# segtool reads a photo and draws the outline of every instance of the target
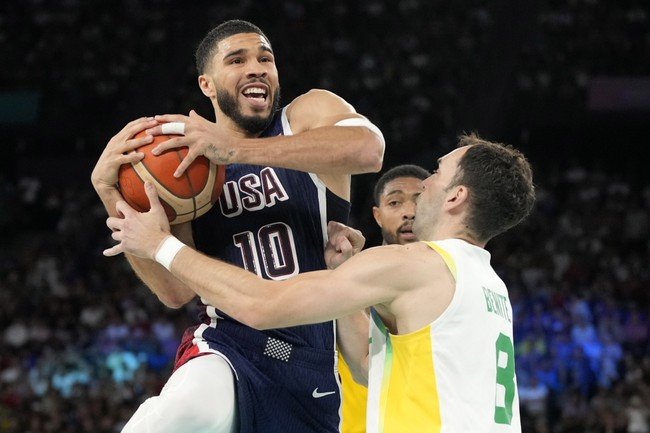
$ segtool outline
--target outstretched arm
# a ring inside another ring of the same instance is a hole
[[[304,273],[285,281],[268,281],[240,268],[208,257],[186,246],[182,246],[174,256],[169,267],[171,273],[208,302],[241,322],[259,329],[275,328],[322,322],[347,315],[374,304],[388,303],[405,290],[421,286],[421,269],[412,270],[412,266],[419,266],[419,262],[411,260],[406,247],[398,246],[389,246],[370,249],[356,255],[334,270]],[[113,231],[113,238],[121,243],[105,251],[106,256],[127,252],[149,259],[155,258],[161,246],[169,236],[167,220],[153,185],[146,183],[146,190],[152,204],[150,212],[138,213],[123,202],[117,203],[117,209],[125,218],[109,218],[107,223]]]
[[[140,138],[132,138],[140,131],[157,125],[156,121],[151,118],[140,118],[129,123],[110,140],[96,164],[91,175],[92,184],[108,213],[110,217],[117,217],[116,204],[124,199],[117,188],[119,166],[136,162],[143,158],[143,153],[131,152],[143,145],[151,142],[153,137],[147,136]],[[177,308],[183,305],[196,295],[159,264],[150,260],[146,260],[129,254],[125,254],[129,263],[138,276],[158,297],[168,307]],[[186,243],[193,245],[191,234],[191,228],[189,224],[176,226],[173,233]]]

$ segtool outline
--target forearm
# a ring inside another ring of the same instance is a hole
[[[204,302],[221,310],[235,319],[249,326],[256,328],[261,326],[260,319],[264,314],[261,310],[265,296],[263,292],[265,283],[270,283],[259,278],[254,274],[243,269],[209,257],[191,248],[185,247],[178,252],[171,263],[170,269],[173,275],[194,291]]]
[[[126,253],[125,257],[136,274],[149,288],[159,299],[163,304],[171,308],[178,308],[190,301],[196,295],[191,290],[177,279],[163,267],[157,263],[153,261],[137,257]],[[122,196],[116,188],[112,187],[96,187],[97,193],[105,208],[109,216],[117,216],[117,212],[115,206],[118,201],[123,200]],[[191,240],[187,239],[183,239],[188,244]]]
[[[368,129],[363,127],[322,126],[293,135],[243,140],[236,147],[234,160],[238,162],[259,165],[271,164],[280,167],[321,174],[356,174],[380,171],[383,159],[384,145],[380,138]]]
[[[206,256],[191,248],[182,247],[173,259],[170,266],[171,272],[188,286],[207,303],[217,308],[237,320],[255,329],[270,329],[324,322],[357,310],[355,307],[347,307],[334,297],[323,298],[317,294],[322,292],[329,271],[318,271],[303,273],[283,281],[272,281],[263,279],[255,274],[233,265]]]
[[[369,328],[369,319],[367,313],[362,310],[355,313],[337,319],[337,344],[338,348],[349,367],[354,380],[360,384],[367,385],[368,371],[368,360],[369,346],[368,342]]]

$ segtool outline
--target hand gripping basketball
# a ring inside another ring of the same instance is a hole
[[[180,164],[188,160],[189,148],[183,147],[169,146],[169,150],[153,151],[183,136],[175,135],[154,135],[163,131],[162,127],[173,123],[157,125],[136,135],[135,139],[142,137],[154,137],[134,151],[141,155],[138,159],[121,166],[119,170],[119,185],[121,194],[131,207],[141,212],[149,210],[149,203],[143,187],[145,180],[154,184],[159,194],[166,213],[171,224],[178,224],[195,219],[207,212],[219,198],[225,177],[225,166],[212,164],[207,158],[200,156],[194,159],[180,177],[175,176]],[[172,131],[181,132],[181,128],[179,122],[175,122]],[[149,132],[155,136],[145,135]]]
[[[151,209],[147,212],[139,212],[134,209],[125,201],[119,201],[116,205],[116,209],[120,217],[109,217],[106,222],[107,226],[112,230],[112,237],[118,244],[102,252],[106,256],[113,256],[123,252],[144,258],[153,259],[160,244],[170,234],[170,226],[164,209],[159,199],[155,186],[150,182],[145,182],[145,190]]]
[[[202,156],[208,158],[213,164],[222,165],[235,162],[234,157],[235,153],[234,138],[223,132],[216,124],[202,117],[191,109],[189,116],[170,114],[154,116],[160,125],[150,128],[147,132],[155,136],[162,134],[167,130],[182,131],[183,135],[177,136],[163,143],[159,143],[152,151],[153,155],[158,155],[168,150],[187,146],[188,150],[173,176],[177,177],[183,174],[188,167],[192,164],[194,160]],[[166,124],[175,126],[165,126]]]

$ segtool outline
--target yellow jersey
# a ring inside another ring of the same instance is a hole
[[[519,408],[514,362],[512,310],[506,287],[490,265],[490,253],[457,238],[426,243],[443,258],[455,280],[455,292],[449,305],[443,313],[430,324],[410,334],[393,335],[386,328],[376,311],[372,309],[367,419],[367,433],[454,433],[459,432],[490,433],[521,432]]]
[[[341,433],[366,433],[366,413],[367,391],[366,387],[355,382],[348,366],[339,352],[338,359],[338,367],[341,380],[342,398]]]

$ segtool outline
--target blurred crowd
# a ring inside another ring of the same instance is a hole
[[[0,167],[0,432],[116,432],[144,398],[157,394],[168,375],[182,330],[195,319],[193,305],[175,311],[164,307],[132,273],[123,258],[104,258],[100,252],[112,242],[104,225],[105,213],[92,191],[87,174],[108,138],[129,120],[151,112],[185,112],[194,107],[207,117],[210,111],[196,87],[192,50],[206,31],[226,18],[246,18],[262,26],[273,42],[286,101],[314,86],[335,91],[380,126],[388,142],[385,167],[408,161],[431,168],[433,160],[449,148],[458,133],[469,128],[489,137],[508,135],[534,158],[539,199],[534,213],[523,226],[489,244],[497,270],[509,286],[514,311],[516,364],[524,431],[537,433],[602,432],[650,433],[650,232],[650,185],[633,174],[578,164],[553,165],[554,155],[539,150],[525,123],[545,118],[546,125],[564,122],[563,116],[584,113],[589,79],[599,75],[639,75],[650,72],[650,13],[645,0],[540,0],[510,4],[492,1],[427,2],[420,0],[349,2],[344,0],[270,1],[194,2],[127,0],[110,2],[25,0],[0,5],[0,91],[31,90],[40,94],[39,125],[12,125],[4,138],[16,140]],[[370,216],[371,184],[376,177],[367,175],[355,180],[352,222],[367,234],[370,246],[379,243],[379,233]],[[39,156],[44,161],[53,154],[69,161],[53,179],[52,171],[24,174]],[[513,120],[522,122],[514,134],[503,124]],[[83,177],[75,175],[84,160]]]
[[[36,90],[40,96],[40,127],[32,132],[35,143],[25,143],[24,153],[34,148],[48,153],[53,134],[70,135],[71,130],[58,126],[69,124],[71,116],[90,126],[65,149],[93,154],[104,141],[129,120],[143,115],[165,112],[187,112],[193,108],[209,118],[212,111],[197,87],[193,57],[194,49],[207,30],[227,18],[246,18],[263,27],[273,43],[286,101],[311,88],[320,87],[336,92],[381,126],[390,143],[398,143],[404,151],[387,157],[398,162],[407,160],[409,152],[420,154],[423,142],[448,147],[461,129],[474,128],[485,134],[499,133],[510,120],[534,121],[549,110],[552,116],[584,106],[590,78],[606,75],[635,76],[650,72],[650,13],[645,0],[569,0],[533,0],[515,3],[483,0],[463,0],[452,2],[414,0],[350,2],[343,0],[270,0],[266,2],[201,0],[188,4],[172,0],[56,1],[28,0],[0,5],[0,55],[4,67],[0,69],[0,90]]]
[[[575,167],[547,178],[538,174],[539,196],[535,212],[522,228],[489,245],[497,270],[509,285],[514,317],[516,366],[525,432],[650,432],[650,274],[650,183],[636,188],[626,182],[600,172]]]

